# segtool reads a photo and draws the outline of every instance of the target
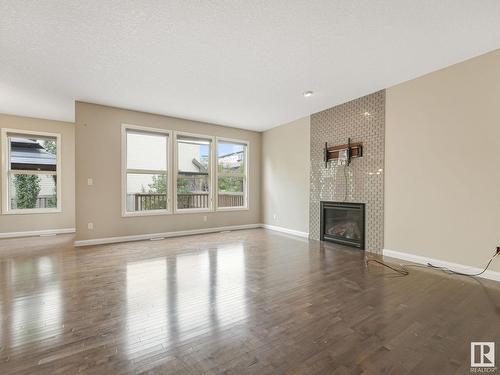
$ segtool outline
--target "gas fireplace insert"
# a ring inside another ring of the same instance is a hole
[[[365,203],[338,202],[321,201],[321,240],[334,242],[340,244],[355,247],[364,250],[365,248]]]

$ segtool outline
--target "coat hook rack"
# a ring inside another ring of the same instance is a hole
[[[325,168],[327,168],[329,160],[335,160],[339,159],[340,153],[346,151],[347,153],[347,165],[349,165],[352,158],[357,158],[363,156],[363,146],[362,142],[357,142],[355,143],[351,142],[351,138],[348,138],[347,144],[335,146],[331,146],[329,147],[327,142],[325,142],[324,153],[323,151],[324,156]]]

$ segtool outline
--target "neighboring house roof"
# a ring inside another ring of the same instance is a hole
[[[217,158],[221,159],[226,158],[232,156],[241,156],[245,153],[244,152],[243,150],[239,151],[233,152],[223,155],[221,155]]]
[[[33,170],[52,171],[56,171],[57,156],[49,152],[41,145],[37,141],[23,138],[10,138],[11,146],[10,155],[11,169],[18,170]]]
[[[240,163],[243,159],[244,155],[244,151],[236,151],[238,152],[233,152],[228,154],[222,155],[218,157],[218,162],[225,165],[225,169],[226,168],[238,169],[240,167]]]

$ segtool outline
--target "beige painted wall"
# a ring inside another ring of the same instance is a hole
[[[61,165],[62,173],[61,177],[62,189],[62,212],[58,213],[23,214],[19,215],[7,214],[0,214],[0,233],[32,231],[58,229],[69,229],[75,227],[75,128],[73,123],[69,123],[56,121],[31,118],[0,114],[0,128],[6,128],[55,133],[61,134],[61,140],[62,156]],[[3,195],[5,193],[0,190]]]
[[[482,56],[388,89],[386,106],[385,233],[385,248],[482,268],[496,246],[500,244],[500,49]],[[500,271],[500,260],[491,266],[492,270]]]
[[[282,227],[303,232],[309,232],[309,182],[310,160],[310,117],[306,117],[264,132],[262,138],[262,174],[263,178],[262,191],[262,212],[263,223]]]
[[[76,102],[76,198],[76,216],[77,240],[187,230],[245,224],[256,224],[260,222],[260,171],[261,137],[260,133],[193,121],[86,103]],[[249,196],[249,209],[240,211],[200,213],[190,213],[155,216],[131,217],[121,218],[121,123],[202,134],[246,140],[250,141]],[[94,225],[94,230],[88,230],[86,225],[91,221]],[[87,178],[93,178],[93,186],[87,186]],[[202,220],[206,214],[207,222]]]

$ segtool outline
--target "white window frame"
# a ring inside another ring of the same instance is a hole
[[[1,128],[1,141],[2,157],[1,166],[2,203],[2,214],[8,214],[12,215],[21,214],[37,214],[58,213],[62,212],[62,149],[61,134],[18,129]],[[56,172],[46,171],[21,171],[17,172],[10,170],[10,146],[8,139],[8,134],[16,134],[22,136],[46,137],[55,138],[57,143],[56,168]],[[12,174],[22,174],[57,175],[56,186],[57,207],[52,208],[10,209],[9,198],[9,176]]]
[[[172,131],[163,129],[148,127],[130,124],[122,124],[121,135],[121,139],[122,143],[121,147],[122,151],[121,160],[121,175],[122,179],[121,188],[121,199],[122,217],[152,216],[161,215],[168,215],[172,213],[172,200],[170,200],[172,188],[171,178],[172,170]],[[150,133],[163,134],[167,136],[167,150],[166,154],[167,162],[167,173],[166,177],[167,181],[167,209],[162,209],[128,212],[127,209],[127,173],[138,173],[163,174],[164,171],[140,169],[139,170],[131,169],[127,169],[127,130],[133,130],[146,133]]]
[[[214,164],[216,143],[215,142],[216,137],[210,135],[190,133],[189,132],[175,131],[173,139],[174,146],[173,149],[173,161],[174,165],[173,172],[173,201],[174,213],[178,214],[191,213],[215,212],[214,195],[214,182],[215,168]],[[177,208],[178,204],[177,199],[177,188],[178,166],[178,144],[177,140],[178,136],[184,136],[209,140],[211,140],[209,160],[210,164],[209,169],[209,197],[208,195],[209,204],[209,208],[193,208],[181,209]]]
[[[215,178],[215,199],[216,211],[234,211],[249,210],[249,178],[250,156],[250,142],[245,140],[236,139],[221,137],[216,137],[215,158],[215,169],[216,173]],[[239,144],[243,144],[246,146],[245,159],[245,163],[244,167],[245,169],[243,190],[244,205],[235,207],[218,207],[218,196],[219,192],[218,187],[218,180],[219,176],[230,175],[225,173],[221,174],[219,173],[218,164],[218,156],[217,152],[218,146],[219,141],[223,142]]]

